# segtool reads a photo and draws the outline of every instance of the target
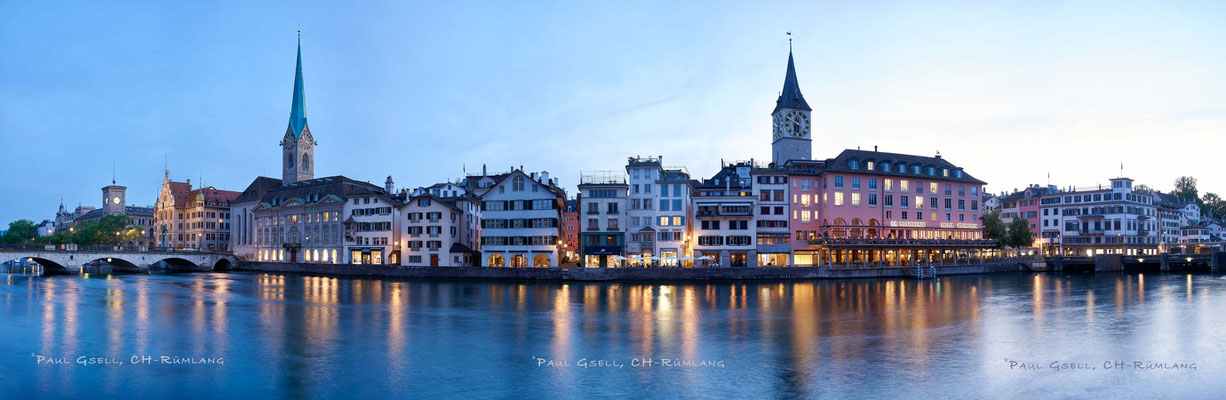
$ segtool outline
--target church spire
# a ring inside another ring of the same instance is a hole
[[[791,47],[791,40],[789,37],[789,54],[784,85],[780,95],[777,101],[777,105],[772,114],[782,108],[789,108],[807,111],[812,111],[803,97],[800,90],[796,75]]]
[[[302,70],[301,47],[301,32],[299,29],[298,34],[298,43],[296,69],[294,82],[293,95],[289,123],[289,128],[296,139],[299,137],[307,125],[307,121],[305,113],[305,97]]]

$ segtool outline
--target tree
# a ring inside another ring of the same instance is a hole
[[[998,212],[988,212],[983,215],[983,235],[984,239],[997,240],[999,245],[1003,247],[1006,234],[1006,228],[1003,222],[1000,218]]]
[[[9,224],[8,232],[0,239],[4,244],[24,244],[28,243],[37,237],[37,227],[32,221],[25,219],[20,219]]]
[[[1134,192],[1153,192],[1154,190],[1149,185],[1143,184],[1139,184],[1134,187]]]
[[[1175,188],[1171,194],[1175,196],[1182,201],[1190,203],[1199,203],[1199,198],[1197,190],[1197,180],[1190,176],[1183,176],[1178,178],[1177,178],[1174,184]]]
[[[1209,193],[1205,193],[1201,199],[1203,213],[1207,213],[1219,218],[1226,216],[1226,202],[1216,194],[1211,192]]]
[[[1029,228],[1029,222],[1023,218],[1014,218],[1008,226],[1008,232],[1006,242],[1005,244],[1011,247],[1018,248],[1031,245],[1033,241],[1031,232]]]

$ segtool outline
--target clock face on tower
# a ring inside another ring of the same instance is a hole
[[[808,136],[808,117],[803,112],[795,110],[789,110],[786,114],[782,123],[788,134],[794,137],[805,138]]]
[[[113,197],[112,199],[112,203],[116,205],[119,205],[121,200],[120,199],[119,197]]]
[[[783,135],[783,118],[782,114],[775,114],[773,118],[773,140],[779,140]]]

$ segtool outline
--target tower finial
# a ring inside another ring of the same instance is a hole
[[[789,52],[793,51],[792,50],[792,33],[791,31],[787,31],[787,34],[789,42]]]
[[[112,185],[115,185],[116,183],[117,177],[116,179],[117,173],[117,169],[116,164],[117,163],[113,162],[113,176]]]

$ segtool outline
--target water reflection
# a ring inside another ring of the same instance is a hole
[[[9,279],[0,288],[0,317],[8,323],[9,339],[0,344],[8,354],[128,356],[132,354],[209,355],[227,358],[225,368],[31,368],[24,360],[4,359],[0,367],[15,379],[32,381],[18,393],[51,398],[78,384],[111,395],[173,396],[185,385],[212,385],[226,397],[434,397],[461,392],[476,397],[527,397],[543,391],[564,398],[611,391],[629,396],[717,397],[885,397],[927,391],[971,397],[1044,396],[1100,381],[1088,375],[1052,375],[1038,381],[1008,370],[1003,359],[1157,359],[1226,365],[1224,353],[1207,351],[1225,340],[1226,279],[1203,275],[1001,275],[909,280],[665,284],[397,281],[263,274],[192,274],[188,275],[119,275],[108,278],[57,277]],[[577,363],[581,358],[626,362],[638,358],[725,362],[725,368],[635,368],[592,370],[535,367],[532,355]],[[1127,384],[1095,386],[1096,393],[1132,397],[1145,394],[1145,388],[1122,391],[1131,383],[1156,388],[1171,379],[1195,382],[1165,396],[1224,388],[1207,373],[1199,375],[1130,375]]]

